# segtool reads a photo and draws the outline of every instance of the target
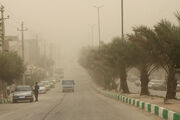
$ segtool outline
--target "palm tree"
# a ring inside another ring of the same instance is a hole
[[[150,94],[148,88],[148,84],[150,80],[149,78],[152,72],[154,72],[158,67],[155,63],[154,59],[152,59],[151,55],[151,51],[153,47],[152,44],[149,43],[154,40],[155,40],[156,36],[153,30],[150,29],[145,26],[140,26],[138,27],[134,27],[133,29],[134,33],[129,35],[128,36],[129,40],[131,41],[134,48],[133,49],[132,54],[136,55],[135,56],[133,60],[134,61],[133,66],[138,69],[140,73],[141,89],[141,95],[148,95]]]
[[[153,52],[156,56],[156,58],[158,58],[160,63],[163,67],[167,73],[168,77],[167,78],[167,90],[166,99],[175,99],[176,95],[177,78],[176,80],[175,77],[177,64],[178,66],[180,59],[180,52],[179,54],[180,48],[180,27],[178,27],[174,25],[170,22],[166,20],[162,20],[162,21],[158,23],[155,27],[155,31],[158,37],[158,41],[156,42],[160,43],[160,47],[159,45],[157,46],[156,44],[156,49],[160,50],[159,51],[157,54],[154,50]]]
[[[130,69],[131,67],[132,57],[130,53],[132,49],[131,44],[127,40],[119,38],[115,38],[110,45],[111,46],[110,48],[112,59],[112,61],[115,65],[115,67],[120,78],[120,90],[125,93],[129,93],[129,90],[127,82],[127,73]]]

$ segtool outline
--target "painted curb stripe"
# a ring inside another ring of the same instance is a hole
[[[146,105],[148,106],[148,112],[151,112],[151,104]]]
[[[128,98],[126,96],[126,103],[128,103]]]
[[[133,105],[135,105],[135,99],[133,99]]]
[[[144,100],[141,104],[141,107],[144,111],[145,107],[145,103]]]
[[[174,113],[173,118],[173,120],[180,120],[180,114],[176,113]]]
[[[167,109],[163,109],[163,113],[161,114],[163,114],[163,118],[167,120],[168,118],[168,110]]]
[[[155,114],[154,107],[156,106],[153,104],[151,104],[151,113],[154,114]]]
[[[129,98],[129,104],[131,104],[131,98]]]
[[[175,112],[171,111],[169,111],[168,114],[168,120],[173,120],[173,116]]]
[[[138,108],[140,106],[140,102],[141,101],[137,100],[136,105]]]
[[[159,106],[155,106],[154,109],[154,114],[157,116],[159,116]]]

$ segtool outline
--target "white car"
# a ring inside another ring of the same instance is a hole
[[[41,84],[43,84],[48,92],[49,89],[50,90],[51,87],[49,81],[41,81],[40,85]]]
[[[166,90],[166,85],[164,80],[157,80],[153,79],[149,82],[148,86],[150,89],[159,90]]]
[[[33,91],[32,92],[32,87],[30,86],[17,86],[15,89],[14,93],[13,91],[13,103],[15,103],[21,100],[30,100],[28,101],[33,102],[34,98]]]
[[[46,87],[42,84],[39,84],[39,94],[45,94],[47,91]]]

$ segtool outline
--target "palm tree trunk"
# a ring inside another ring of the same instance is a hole
[[[118,87],[115,81],[115,78],[112,78],[112,89],[114,89],[117,93],[117,87]]]
[[[3,89],[2,80],[0,80],[0,100],[4,99],[3,98]]]
[[[104,75],[104,89],[107,90],[105,89],[110,89],[110,78],[108,78],[108,77]]]
[[[122,92],[125,93],[129,93],[129,90],[127,82],[127,76],[126,69],[122,69],[119,75],[120,75],[120,90],[124,91]]]
[[[141,87],[141,91],[140,95],[149,95],[150,93],[149,92],[148,85],[149,81],[149,77],[148,73],[146,69],[142,69],[140,72],[141,77],[140,75]]]
[[[2,81],[2,86],[3,94],[3,98],[7,98],[7,82],[3,80]]]
[[[176,72],[174,67],[173,66],[169,68],[168,78],[167,83],[167,88],[166,99],[175,99],[176,95],[176,89],[177,83],[177,79],[175,79],[175,72]]]

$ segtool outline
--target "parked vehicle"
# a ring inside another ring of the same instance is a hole
[[[154,80],[154,79],[150,81],[148,85],[148,86],[150,89],[159,90],[165,91],[166,89],[166,84],[164,80]]]
[[[48,91],[47,90],[44,84],[43,83],[39,83],[39,94],[44,94]]]
[[[57,80],[53,79],[55,80],[52,80],[53,83],[56,84]]]
[[[18,86],[14,89],[16,90],[13,92],[13,103],[15,103],[21,100],[30,100],[28,101],[32,102],[34,101],[34,97],[32,87],[30,86]]]
[[[134,82],[139,79],[137,76],[131,75],[128,77],[128,81],[133,82]]]
[[[141,81],[140,80],[136,80],[135,83],[136,86],[140,86],[141,85]]]
[[[180,92],[180,84],[178,82],[176,89],[177,92]]]
[[[49,81],[50,83],[50,87],[53,88],[55,87],[55,85],[53,81]]]
[[[62,85],[63,89],[62,90],[63,92],[68,91],[74,92],[74,83],[75,85],[74,80],[62,80]]]
[[[42,85],[43,83],[44,85],[45,86],[47,91],[50,90],[51,86],[49,81],[41,81]]]

